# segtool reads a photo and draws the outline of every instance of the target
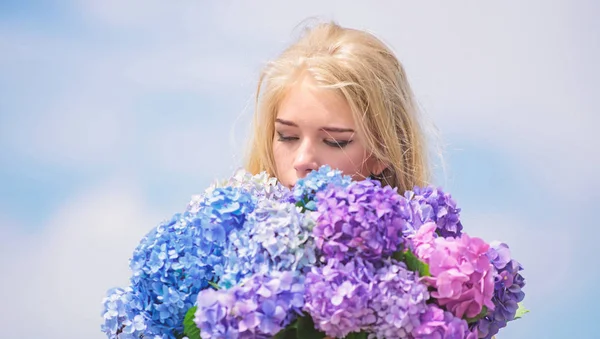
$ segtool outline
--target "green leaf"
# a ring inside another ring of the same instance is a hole
[[[479,314],[472,318],[466,318],[465,320],[470,324],[475,322],[487,315],[488,312],[488,308],[485,306],[483,306],[481,311]]]
[[[193,306],[195,307],[190,308],[187,312],[184,319],[184,334],[190,339],[201,339],[200,335],[200,331],[197,327],[194,321],[194,315],[197,309],[197,306]]]
[[[525,314],[530,312],[530,310],[526,309],[521,302],[519,303],[518,304],[518,308],[516,312],[516,314],[514,320],[516,320],[522,318]]]
[[[354,332],[349,334],[344,338],[347,339],[366,339],[368,338],[368,334],[365,332]]]
[[[294,321],[275,335],[273,338],[276,339],[296,339],[297,337],[297,327],[298,321],[297,319]]]
[[[284,328],[273,337],[275,339],[296,339],[298,338],[297,333],[297,329],[289,326],[285,328]]]
[[[392,254],[392,258],[398,261],[403,262],[404,262],[405,256],[403,251],[397,251]]]
[[[429,265],[421,261],[413,254],[411,250],[407,250],[404,254],[404,260],[406,264],[408,269],[412,271],[419,272],[419,275],[423,277],[424,276],[430,276]]]
[[[216,290],[219,290],[220,288],[215,282],[209,281],[208,284]]]
[[[316,329],[313,321],[310,315],[304,314],[306,315],[298,319],[297,324],[297,338],[308,339],[321,339],[326,337],[325,333],[321,332]]]

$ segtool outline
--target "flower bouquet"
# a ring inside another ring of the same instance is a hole
[[[449,194],[433,187],[416,188],[402,193],[375,180],[352,181],[350,177],[325,166],[302,179],[290,190],[265,173],[253,175],[241,170],[225,181],[215,183],[202,194],[192,198],[185,211],[161,223],[143,238],[129,261],[132,273],[129,287],[112,289],[104,300],[102,331],[110,338],[160,338],[164,339],[231,338],[491,338],[503,327],[526,312],[519,304],[524,299],[522,266],[511,257],[508,246],[502,243],[489,243],[464,233],[457,206]]]

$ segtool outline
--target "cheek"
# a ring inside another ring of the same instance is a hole
[[[337,168],[342,171],[346,174],[350,175],[359,174],[365,174],[365,171],[368,175],[368,165],[365,151],[361,148],[357,147],[357,148],[350,149],[343,151],[336,150],[334,154],[331,154],[328,158],[328,165]]]
[[[291,186],[295,181],[295,172],[293,169],[293,154],[281,144],[275,143],[273,147],[273,155],[275,166],[275,175],[281,184],[285,186]]]
[[[273,146],[273,155],[276,167],[277,167],[277,171],[284,171],[286,170],[285,166],[289,166],[291,157],[291,152],[285,148],[282,144],[275,142]]]

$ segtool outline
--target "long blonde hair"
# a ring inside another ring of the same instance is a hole
[[[427,183],[429,176],[425,138],[418,119],[416,104],[403,67],[394,54],[383,42],[368,32],[342,27],[334,22],[318,24],[311,28],[307,28],[298,41],[289,47],[275,60],[267,64],[260,76],[256,92],[255,112],[253,124],[253,135],[245,169],[255,174],[264,171],[276,177],[276,171],[273,153],[273,139],[278,108],[291,85],[307,72],[321,87],[333,89],[343,96],[350,105],[355,123],[365,136],[366,148],[387,167],[379,176],[385,184],[396,187],[402,192]]]

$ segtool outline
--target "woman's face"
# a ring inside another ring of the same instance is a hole
[[[345,99],[335,93],[331,90],[319,89],[310,77],[306,77],[290,89],[280,106],[275,120],[275,133],[273,137],[273,151],[277,177],[282,184],[289,187],[294,186],[298,178],[303,178],[312,170],[318,169],[321,165],[328,165],[335,169],[341,170],[344,174],[352,176],[356,180],[364,179],[373,172],[377,174],[379,169],[375,167],[376,163],[367,150],[361,134],[357,129],[349,106]]]

